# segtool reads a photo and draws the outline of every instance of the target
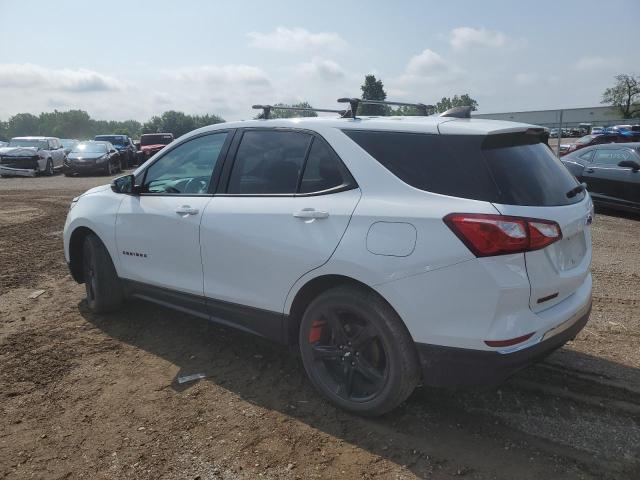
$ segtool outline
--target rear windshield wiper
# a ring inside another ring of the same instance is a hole
[[[582,183],[567,192],[566,195],[568,198],[572,198],[583,191],[585,191],[587,187],[587,183]]]

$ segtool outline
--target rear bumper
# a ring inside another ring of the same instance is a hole
[[[534,345],[514,352],[505,354],[494,351],[477,350],[416,343],[423,375],[423,383],[427,385],[445,387],[488,386],[499,384],[513,374],[526,367],[541,360],[574,338],[584,327],[588,321],[591,310],[591,301],[585,311],[582,311],[562,324],[550,330],[543,339]]]

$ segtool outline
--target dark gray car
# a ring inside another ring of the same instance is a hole
[[[594,203],[613,208],[617,208],[640,213],[640,142],[620,143],[596,145],[584,148],[562,157],[562,162],[579,181],[587,183],[587,188],[593,199]]]

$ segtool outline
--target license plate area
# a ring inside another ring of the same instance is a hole
[[[564,238],[555,244],[555,248],[553,249],[554,263],[560,271],[565,271],[576,267],[580,264],[586,253],[587,249],[585,235],[583,230],[582,230],[568,237]]]

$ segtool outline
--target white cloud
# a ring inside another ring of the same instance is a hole
[[[412,57],[409,61],[406,72],[411,75],[424,76],[442,72],[448,69],[448,67],[441,55],[429,49],[426,49],[419,54]]]
[[[450,43],[453,48],[457,50],[462,50],[471,47],[486,47],[497,48],[505,46],[508,40],[506,35],[498,31],[494,31],[483,28],[478,29],[470,27],[459,27],[454,29],[450,33]]]
[[[264,86],[269,85],[270,81],[266,73],[260,68],[253,66],[240,64],[238,65],[231,64],[222,66],[208,65],[180,69],[168,72],[169,76],[184,81],[199,83],[220,84],[238,84]]]
[[[246,35],[251,39],[249,45],[253,47],[264,49],[287,52],[297,52],[309,50],[326,49],[339,49],[345,46],[346,42],[337,33],[331,32],[326,32],[312,33],[302,28],[295,28],[291,29],[284,27],[278,27],[271,33],[251,32]]]
[[[119,91],[126,89],[126,83],[115,78],[87,69],[52,69],[28,63],[26,64],[0,64],[0,88],[16,88],[20,89],[31,88],[39,88],[45,90],[81,93],[86,92]]]
[[[600,57],[601,56],[587,56],[581,58],[572,65],[576,70],[583,71],[591,71],[598,70],[607,69],[615,67],[619,63],[616,59]]]
[[[309,62],[300,64],[296,70],[307,77],[318,78],[325,81],[336,81],[344,78],[346,74],[343,68],[339,64],[332,60],[326,59],[319,57],[315,57]]]

